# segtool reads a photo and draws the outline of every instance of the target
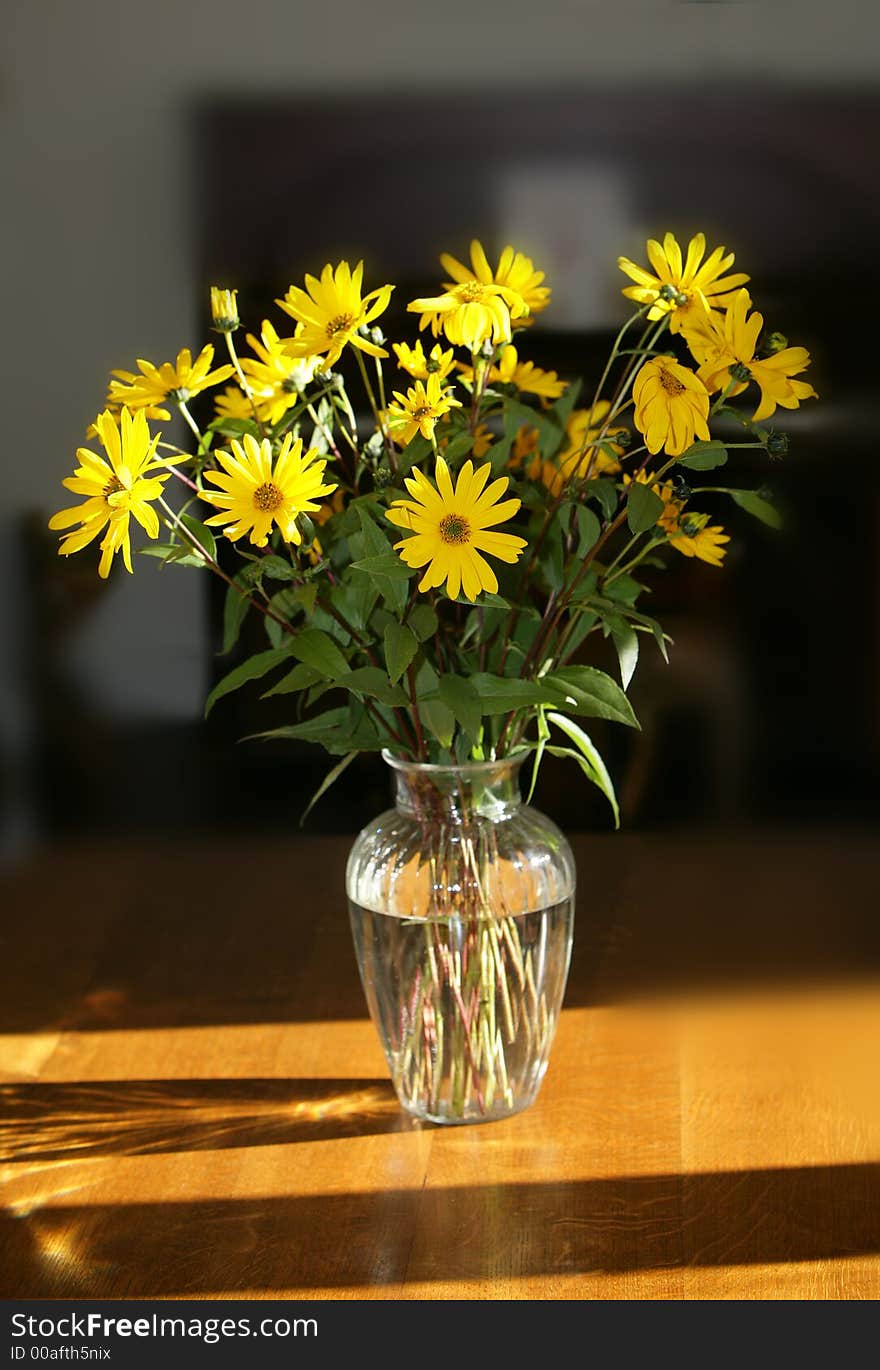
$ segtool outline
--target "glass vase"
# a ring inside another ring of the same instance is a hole
[[[356,955],[369,1009],[382,1043],[399,1101],[412,1115],[437,1123],[455,1124],[494,1120],[522,1110],[534,1100],[545,1073],[568,973],[573,931],[575,868],[568,841],[550,820],[520,801],[519,772],[523,757],[451,767],[408,762],[383,754],[394,775],[396,805],[365,828],[357,837],[348,860],[346,882]]]

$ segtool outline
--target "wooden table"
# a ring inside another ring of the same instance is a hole
[[[0,993],[0,1294],[36,1297],[603,1298],[876,1298],[880,1293],[880,1116],[876,1078],[880,1035],[875,842],[871,836],[734,834],[583,837],[574,841],[580,874],[578,933],[570,987],[547,1079],[534,1108],[506,1122],[452,1129],[423,1127],[399,1113],[357,980],[341,889],[346,842],[328,838],[216,838],[67,847],[32,854],[7,879]]]

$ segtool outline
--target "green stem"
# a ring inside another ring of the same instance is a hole
[[[266,430],[263,421],[260,417],[250,384],[245,376],[237,354],[231,331],[225,331],[224,335],[229,356],[237,375],[241,389],[246,396],[250,404],[254,420],[258,426],[262,438],[266,436]]]
[[[177,402],[178,409],[184,419],[196,437],[200,451],[203,443],[203,437],[188,408],[185,401],[179,399]]]
[[[198,552],[209,569],[229,586],[235,588],[237,592],[264,616],[273,620],[286,632],[293,633],[294,629],[288,620],[281,617],[267,606],[262,604],[240,586],[223,570],[197,537],[181,520],[174,510],[160,497],[158,502],[170,524],[188,544]]]

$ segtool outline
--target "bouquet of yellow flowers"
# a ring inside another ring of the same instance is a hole
[[[224,652],[233,649],[247,614],[263,616],[267,646],[228,673],[209,695],[208,708],[246,682],[264,677],[270,694],[290,696],[290,722],[267,736],[313,741],[337,758],[329,782],[361,751],[387,749],[397,757],[448,764],[493,760],[531,749],[535,776],[544,753],[571,757],[618,811],[609,774],[581,719],[599,718],[637,725],[626,694],[645,635],[666,655],[664,628],[641,605],[646,579],[680,554],[720,568],[729,536],[691,501],[709,489],[771,525],[778,516],[764,495],[734,486],[692,486],[693,474],[720,469],[734,446],[782,454],[788,439],[766,426],[778,406],[791,410],[816,392],[798,377],[810,363],[807,351],[766,330],[731,255],[696,235],[685,249],[669,234],[647,244],[647,267],[620,257],[634,311],[623,324],[593,390],[541,369],[523,356],[529,325],[550,302],[550,291],[530,258],[506,246],[494,267],[479,242],[471,243],[470,265],[444,254],[445,282],[435,295],[409,302],[421,335],[388,347],[378,321],[390,304],[392,284],[364,290],[363,263],[329,265],[276,301],[291,324],[281,335],[268,319],[239,356],[237,291],[211,289],[212,322],[228,350],[228,363],[214,366],[214,347],[112,373],[106,407],[89,431],[103,452],[80,447],[75,474],[63,483],[83,501],[51,518],[65,556],[100,538],[99,575],[107,577],[118,552],[130,572],[132,517],[150,539],[141,551],[168,565],[205,569],[227,582]],[[614,641],[621,681],[576,657],[597,632]],[[164,441],[153,427],[177,413],[192,432],[189,449]],[[216,416],[200,427],[189,402],[213,387]],[[742,426],[742,441],[722,443],[710,430],[720,417]],[[236,548],[237,564],[216,547],[219,532]],[[347,382],[338,366],[345,355],[356,363]]]

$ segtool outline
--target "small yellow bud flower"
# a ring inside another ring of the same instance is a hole
[[[237,303],[237,290],[233,290],[211,286],[210,290],[212,318],[215,330],[222,333],[230,333],[236,331],[240,324]]]

